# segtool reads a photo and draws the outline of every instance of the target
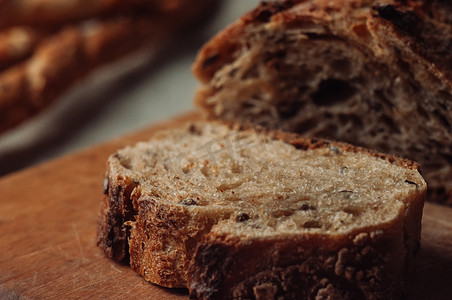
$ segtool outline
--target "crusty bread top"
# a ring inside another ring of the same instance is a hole
[[[279,132],[261,132],[253,130],[240,130],[216,123],[202,123],[193,124],[186,128],[162,133],[146,143],[142,142],[133,147],[127,147],[110,158],[110,165],[140,184],[141,199],[154,199],[185,208],[196,217],[196,210],[229,216],[225,230],[233,230],[245,236],[277,235],[307,233],[345,234],[359,228],[381,226],[399,216],[419,192],[426,189],[426,185],[417,169],[417,165],[409,161],[344,144],[306,139],[294,134],[290,135]],[[235,225],[245,221],[248,226],[242,227]]]
[[[449,49],[452,41],[452,5],[449,1],[437,0],[420,0],[416,1],[404,0],[310,0],[282,0],[278,1],[264,1],[257,7],[224,30],[202,47],[193,66],[193,72],[203,83],[207,83],[220,67],[236,58],[241,47],[239,39],[253,25],[266,23],[277,24],[285,24],[289,27],[295,27],[299,26],[311,18],[317,20],[318,24],[332,22],[336,19],[344,18],[355,22],[360,19],[369,26],[375,28],[381,28],[387,31],[387,38],[396,45],[402,44],[406,47],[404,55],[413,56],[440,80],[450,87],[452,83],[452,72],[449,64],[452,59],[452,53]],[[353,29],[359,38],[365,38],[369,33],[365,27],[340,28],[339,25],[337,31]]]

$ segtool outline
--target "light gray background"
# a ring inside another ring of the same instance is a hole
[[[151,58],[145,55],[137,56],[119,63],[115,66],[107,68],[84,83],[68,96],[64,97],[44,113],[19,127],[0,136],[0,176],[62,155],[76,151],[137,130],[157,122],[193,109],[193,96],[197,83],[190,69],[198,50],[209,38],[258,4],[259,0],[224,0],[219,9],[208,23],[194,32],[178,37],[170,49]]]

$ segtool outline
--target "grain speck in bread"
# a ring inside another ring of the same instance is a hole
[[[202,82],[195,99],[210,117],[245,123],[249,121],[272,128],[281,128],[306,135],[344,141],[386,153],[392,153],[418,161],[429,186],[430,200],[452,205],[452,19],[452,6],[450,1],[431,0],[407,1],[375,0],[266,1],[217,35],[203,47],[194,65],[194,72]]]
[[[178,129],[162,132],[148,141],[120,150],[109,158],[104,189],[105,193],[99,229],[99,245],[110,258],[130,262],[130,266],[147,280],[168,287],[188,287],[192,297],[200,299],[273,299],[282,296],[287,299],[313,298],[327,296],[349,298],[387,299],[399,294],[412,269],[414,256],[419,246],[421,217],[426,185],[413,162],[348,145],[321,140],[312,140],[293,134],[238,129],[218,123],[200,122]]]

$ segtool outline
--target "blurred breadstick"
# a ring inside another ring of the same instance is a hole
[[[15,27],[7,29],[0,31],[0,71],[26,58],[31,55],[38,42],[43,38],[44,38],[45,34],[39,30],[35,30],[29,27]]]
[[[41,41],[30,58],[10,68],[0,72],[0,133],[20,123],[43,110],[61,96],[71,87],[102,65],[110,63],[122,57],[139,50],[146,46],[156,50],[166,41],[174,38],[176,33],[186,29],[195,22],[211,12],[212,5],[216,5],[216,0],[147,0],[145,1],[159,3],[159,12],[148,15],[146,10],[138,15],[87,21],[74,25],[67,26],[57,33]],[[30,0],[30,2],[53,2],[56,0]],[[0,11],[2,8],[2,0],[0,0]],[[104,1],[105,0],[93,0],[93,2]],[[85,0],[77,1],[84,4]],[[3,0],[7,3],[13,0]],[[140,1],[144,0],[132,0],[131,2]]]
[[[48,25],[60,22],[62,23],[115,10],[136,7],[134,8],[144,7],[147,9],[146,14],[150,17],[156,17],[165,16],[175,22],[190,22],[209,10],[213,1],[209,0],[198,0],[194,1],[186,0],[131,0],[127,1],[121,0],[73,0],[69,1],[53,0],[0,0],[0,27],[9,26],[18,24],[33,25],[37,24]],[[35,47],[40,40],[49,34],[49,28],[45,29],[28,26],[14,26],[0,31],[0,71],[22,60],[32,54]],[[50,26],[54,30],[58,27]],[[153,15],[149,15],[151,10]]]
[[[145,7],[149,10],[154,10],[162,3],[168,2],[168,0],[0,0],[0,28],[21,25],[58,26],[67,23],[93,17],[99,17],[111,13],[117,12],[124,13],[133,9],[137,9]],[[170,3],[176,0],[169,0]]]
[[[110,62],[145,45],[161,38],[158,24],[150,21],[141,19],[137,20],[123,19],[115,21],[104,22],[88,26],[70,27],[43,42],[36,50],[33,56],[28,60],[0,73],[0,133],[37,113],[50,104],[70,87],[100,65]]]

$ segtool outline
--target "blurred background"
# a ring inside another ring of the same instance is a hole
[[[160,30],[156,33],[145,33],[153,35],[155,39],[141,50],[130,55],[121,54],[99,67],[91,63],[89,71],[73,86],[59,88],[58,93],[47,93],[44,88],[38,91],[44,93],[43,99],[50,101],[16,124],[14,123],[0,133],[0,175],[4,175],[108,140],[132,132],[193,109],[193,95],[198,83],[191,72],[191,66],[199,48],[215,34],[226,26],[257,5],[258,0],[212,0],[215,4],[187,24],[180,22],[179,27],[165,35],[165,25],[155,25]],[[60,85],[61,81],[73,81],[74,71],[80,63],[64,70],[64,58],[56,58],[53,53],[44,49],[40,52],[37,50],[22,61],[0,71],[0,84],[12,80],[11,87],[4,84],[3,91],[15,90],[21,93],[17,100],[8,93],[0,94],[0,118],[7,120],[15,116],[7,110],[16,102],[38,102],[27,98],[35,97],[22,92],[24,85],[17,83],[21,69],[15,65],[24,65],[30,69],[22,76],[28,76],[43,64],[50,52],[50,63],[61,65],[59,70],[50,72],[55,75],[53,79],[45,79],[50,87],[53,80]],[[52,24],[43,24],[45,34],[52,35],[53,40],[46,43],[61,44],[64,37],[59,35],[62,29],[54,29]],[[84,20],[82,25],[84,32],[88,30],[91,36],[100,32],[98,23],[93,25],[92,16],[88,21]],[[96,39],[96,55],[105,57]],[[176,28],[172,20],[163,20],[160,24],[169,24]],[[23,82],[37,85],[38,80],[27,79]],[[29,25],[35,27],[41,20],[31,20]],[[119,46],[112,43],[109,47],[117,50]],[[128,41],[119,42],[127,48]],[[1,55],[1,32],[0,34],[0,57]],[[201,0],[186,0],[193,3]],[[47,18],[53,22],[57,19]],[[65,31],[63,35],[71,35]],[[0,6],[0,19],[2,14]]]

